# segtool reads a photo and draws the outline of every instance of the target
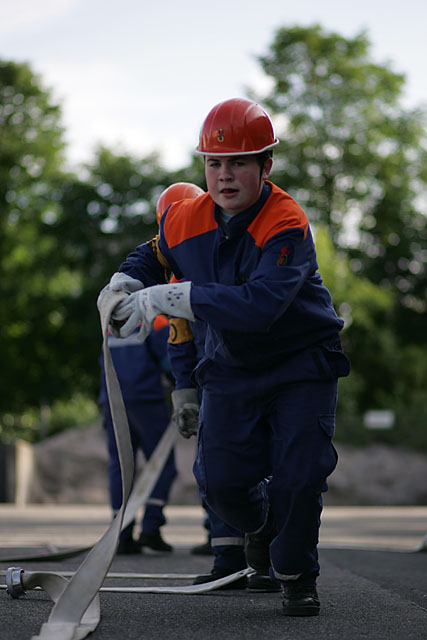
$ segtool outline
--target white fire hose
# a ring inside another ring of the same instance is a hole
[[[113,309],[127,294],[120,292],[107,292],[102,299],[100,313],[103,338],[103,348],[107,389],[121,468],[122,484],[122,506],[102,538],[90,550],[76,572],[61,573],[25,571],[19,567],[10,567],[6,573],[6,584],[0,586],[7,589],[11,598],[18,598],[30,589],[41,588],[46,591],[55,603],[47,622],[43,624],[38,636],[33,636],[33,640],[81,640],[96,629],[100,620],[99,591],[133,592],[140,593],[170,593],[193,594],[208,592],[230,583],[255,571],[249,568],[205,584],[185,586],[131,587],[101,587],[106,577],[120,577],[127,574],[107,574],[114,558],[121,530],[133,520],[136,511],[147,499],[153,488],[175,441],[177,431],[172,423],[167,428],[130,495],[134,470],[133,455],[125,407],[108,345],[107,335],[109,319]],[[195,576],[172,574],[129,574],[136,578],[186,578]],[[81,548],[73,553],[84,551],[88,548]]]

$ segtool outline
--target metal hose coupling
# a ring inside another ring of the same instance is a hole
[[[19,567],[9,567],[6,572],[6,581],[7,593],[14,599],[18,598],[26,593],[23,584],[22,575],[23,577],[24,570]]]

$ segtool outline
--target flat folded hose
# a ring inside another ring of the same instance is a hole
[[[102,297],[100,313],[102,332],[106,383],[121,469],[122,485],[122,506],[104,535],[92,548],[79,567],[69,580],[63,575],[51,572],[26,572],[18,567],[10,567],[7,572],[7,589],[13,599],[24,594],[26,589],[40,587],[47,592],[55,603],[47,622],[42,625],[39,635],[33,636],[32,640],[81,640],[96,629],[100,620],[100,606],[98,593],[101,589],[115,555],[120,532],[133,518],[137,509],[149,496],[175,441],[176,429],[172,422],[167,428],[130,495],[134,471],[133,454],[126,412],[119,384],[108,345],[107,335],[109,321],[113,308],[128,295],[123,292],[107,292]],[[248,568],[212,582],[184,587],[139,587],[105,588],[101,590],[146,593],[173,593],[194,594],[207,592],[230,583],[255,571]]]

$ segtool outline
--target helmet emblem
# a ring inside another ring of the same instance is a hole
[[[221,127],[218,132],[217,138],[218,142],[223,142],[224,140],[224,135],[223,130]]]

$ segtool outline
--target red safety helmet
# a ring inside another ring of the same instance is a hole
[[[248,99],[234,98],[222,102],[213,107],[207,116],[202,126],[198,146],[195,150],[197,154],[215,156],[251,155],[261,153],[272,148],[280,142],[275,136],[272,123],[266,112],[256,103]]]
[[[156,214],[158,224],[160,224],[160,220],[163,214],[170,204],[177,201],[185,199],[195,198],[205,193],[200,187],[192,183],[183,182],[179,182],[171,185],[162,192],[157,203]]]

